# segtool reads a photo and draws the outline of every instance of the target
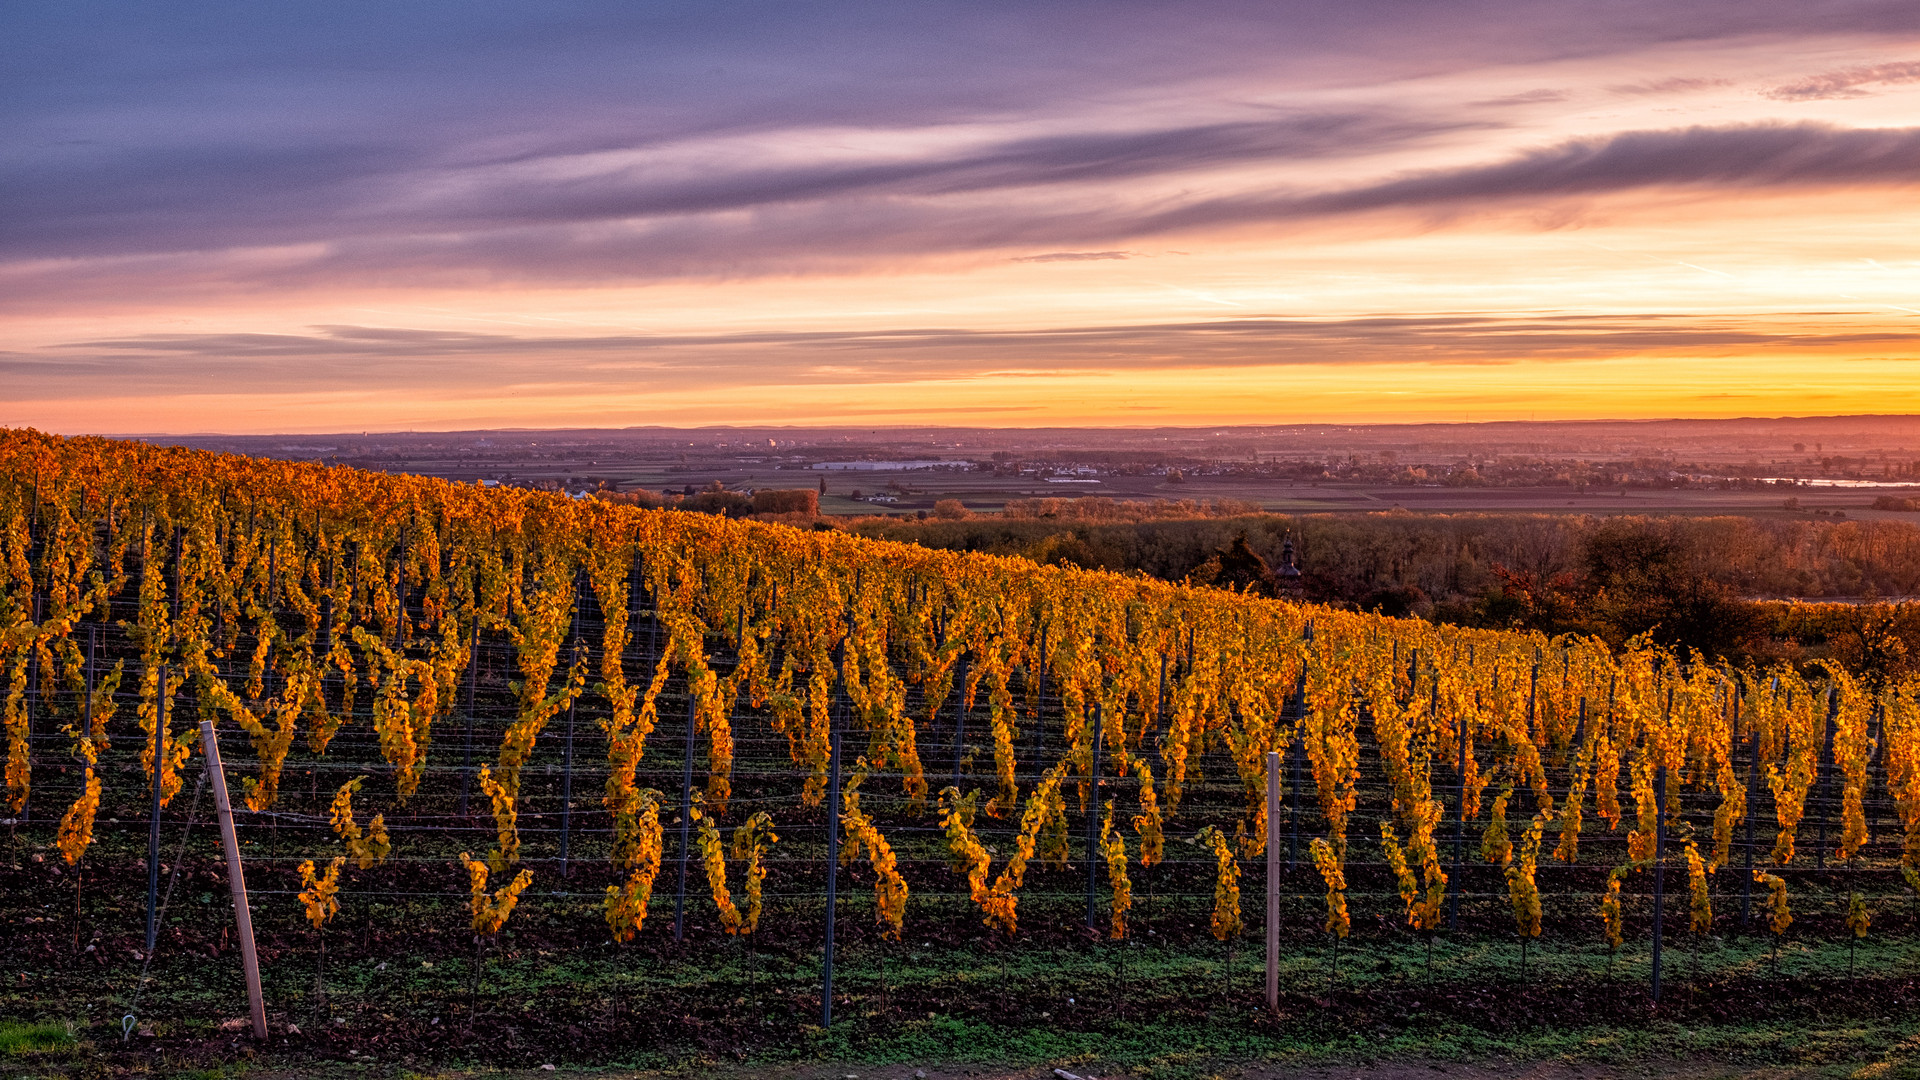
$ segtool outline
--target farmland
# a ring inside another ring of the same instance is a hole
[[[977,512],[997,512],[1010,499],[1090,495],[1121,499],[1232,499],[1281,513],[1360,512],[1404,508],[1413,512],[1661,513],[1802,515],[1833,509],[1874,520],[1908,515],[1871,509],[1876,492],[1920,492],[1909,447],[1920,447],[1920,432],[1909,417],[1860,416],[1764,420],[1117,429],[809,428],[725,428],[173,437],[161,441],[270,458],[320,460],[391,472],[574,490],[599,486],[659,492],[719,484],[730,489],[828,486],[823,514],[913,514],[951,497]],[[1880,488],[1811,486],[1789,490],[1748,482],[1761,476],[1886,485]],[[891,462],[939,462],[939,467],[908,470],[875,467]],[[897,503],[853,500],[856,489],[864,496],[891,492]],[[1786,497],[1798,497],[1798,511],[1783,507]]]
[[[999,1040],[1033,1060],[1096,1057],[1151,1065],[1165,1054],[1339,1055],[1551,1052],[1536,1029],[1645,1048],[1673,1023],[1693,1032],[1665,1050],[1715,1053],[1760,1029],[1797,1053],[1892,1054],[1913,995],[1920,724],[1912,683],[1861,682],[1842,668],[1730,668],[1652,647],[1436,626],[1112,575],[540,493],[116,443],[8,433],[3,447],[9,832],[0,885],[7,1015],[75,1022],[112,1060],[220,1061],[242,1051],[245,994],[195,723],[219,731],[264,969],[270,1052],[381,1064],[961,1058]],[[1278,868],[1279,1008],[1267,1010],[1261,976],[1267,859]],[[340,909],[314,915],[314,880],[332,864]],[[476,911],[523,872],[530,881],[505,913]],[[1850,1031],[1823,1051],[1792,1043],[1794,1029]],[[154,946],[144,936],[149,880],[157,897]],[[1650,1001],[1657,940],[1664,988]],[[822,999],[828,943],[838,976]]]

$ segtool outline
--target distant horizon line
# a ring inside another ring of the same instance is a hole
[[[707,432],[752,431],[831,431],[906,432],[1079,431],[1102,432],[1198,432],[1211,430],[1245,432],[1309,429],[1375,429],[1540,427],[1639,426],[1680,423],[1710,425],[1861,420],[1920,422],[1920,413],[1845,413],[1784,416],[1615,418],[1459,421],[1304,422],[1258,424],[1238,423],[1165,425],[1040,424],[1036,425],[868,424],[713,424],[686,426],[652,424],[631,426],[423,428],[352,431],[245,431],[47,432],[64,436],[140,440],[158,438],[368,438],[396,436],[573,433]],[[0,429],[28,430],[32,425],[0,425]]]

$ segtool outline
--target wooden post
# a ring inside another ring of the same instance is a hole
[[[1656,768],[1655,781],[1656,824],[1653,875],[1653,908],[1651,990],[1652,999],[1658,1002],[1661,990],[1664,899],[1664,857],[1665,851],[1667,767],[1663,764]]]
[[[235,911],[236,934],[240,946],[255,1037],[263,1042],[268,1036],[261,981],[241,858],[216,734],[212,720],[201,721],[200,728],[207,770],[211,778]]]
[[[151,958],[157,939],[157,913],[159,874],[159,840],[162,799],[162,776],[163,742],[167,722],[168,676],[167,666],[163,663],[159,669],[155,725],[152,749],[152,788],[150,834],[147,860],[149,880],[148,885],[146,932],[146,955]]]
[[[1266,756],[1266,795],[1267,817],[1266,842],[1266,999],[1269,1010],[1278,1011],[1279,915],[1280,862],[1277,823],[1280,811],[1280,753],[1270,750]]]
[[[1091,769],[1090,786],[1090,803],[1086,826],[1086,845],[1087,871],[1085,895],[1085,920],[1088,930],[1097,932],[1095,917],[1095,890],[1097,881],[1098,853],[1098,826],[1101,810],[1099,794],[1102,752],[1102,705],[1096,701],[1093,712],[1092,743],[1090,749]]]
[[[826,903],[822,974],[823,1001],[822,1006],[822,1027],[830,1027],[832,1020],[833,970],[837,889],[837,875],[838,829],[840,813],[841,763],[841,733],[835,731],[830,734],[829,786],[825,859],[826,863]]]

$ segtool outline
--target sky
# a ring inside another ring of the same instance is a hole
[[[711,424],[1184,425],[1920,413],[1920,3],[1828,0],[1448,0],[875,3],[408,0],[304,2],[17,0],[0,11],[0,424],[66,432],[264,432]]]

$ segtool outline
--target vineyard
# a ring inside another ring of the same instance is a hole
[[[1914,943],[1920,863],[1920,686],[1862,684],[1840,668],[1737,670],[1658,649],[1391,620],[1149,580],[542,493],[12,430],[0,433],[0,650],[6,743],[0,961],[0,1011],[86,1019],[126,1045],[214,1041],[245,1005],[199,725],[213,724],[229,783],[274,1037],[355,1054],[476,1047],[519,1058],[675,1041],[710,1047],[795,1037],[840,1016],[871,1025],[1034,1014],[1092,1023],[1061,978],[1014,976],[1040,960],[1100,982],[1101,1023],[1202,998],[1206,1017],[1266,1014],[1258,962],[1269,894],[1279,903],[1283,1009],[1335,992],[1345,960],[1357,988],[1391,964],[1409,987],[1474,948],[1508,980],[1546,980],[1593,1017],[1642,1007],[1659,941],[1693,958],[1665,976],[1681,1003],[1776,975],[1808,941],[1885,958]]]

